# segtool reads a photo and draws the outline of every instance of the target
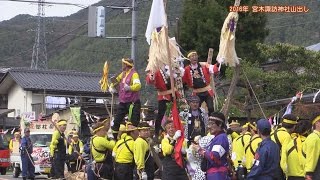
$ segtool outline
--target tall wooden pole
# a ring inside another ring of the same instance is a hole
[[[168,22],[167,23],[167,27],[164,27],[165,37],[167,38],[166,43],[166,47],[168,54],[169,62],[168,67],[169,65],[170,80],[170,84],[172,92],[171,93],[174,101],[175,99],[176,101],[175,90],[173,73],[172,64],[172,56],[170,50],[169,43],[168,26]],[[165,13],[167,9],[167,0],[163,0],[164,5],[165,9]],[[168,18],[166,18],[167,20],[168,21]],[[166,15],[167,17],[167,12]]]

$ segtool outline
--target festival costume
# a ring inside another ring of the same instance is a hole
[[[138,171],[142,172],[142,171],[146,172],[148,180],[153,180],[154,178],[154,173],[155,169],[154,164],[154,160],[151,154],[150,147],[149,143],[143,138],[139,137],[135,140],[134,145],[134,158],[137,170]]]

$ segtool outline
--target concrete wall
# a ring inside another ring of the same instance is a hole
[[[12,113],[8,114],[8,117],[14,117],[18,115],[19,113],[20,115],[24,112],[32,111],[31,110],[32,92],[28,92],[23,90],[21,87],[16,84],[15,84],[9,89],[8,94],[8,109],[15,109],[16,111]]]

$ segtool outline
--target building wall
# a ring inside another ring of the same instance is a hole
[[[32,98],[32,92],[30,91],[24,91],[21,87],[16,84],[14,84],[10,89],[8,92],[8,109],[15,109],[15,112],[8,114],[8,117],[14,117],[20,115],[25,112],[29,112],[33,109],[31,108]]]
[[[42,94],[34,94],[33,92],[32,97],[32,104],[43,103],[44,98]]]

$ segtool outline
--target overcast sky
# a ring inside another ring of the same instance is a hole
[[[25,14],[36,15],[37,13],[37,6],[36,4],[20,2],[12,2],[0,0],[0,21],[7,20],[8,20],[19,14]],[[67,16],[76,12],[82,9],[82,8],[76,6],[68,5],[51,5],[45,7],[45,15],[48,16]],[[52,2],[67,3],[79,4],[87,6],[91,4],[93,4],[100,1],[101,0],[48,0],[48,2]]]

